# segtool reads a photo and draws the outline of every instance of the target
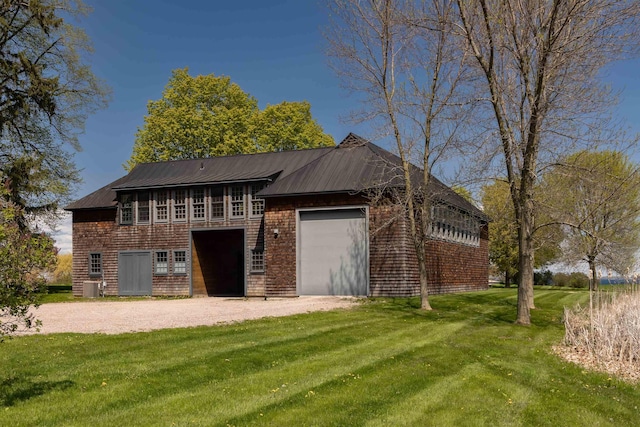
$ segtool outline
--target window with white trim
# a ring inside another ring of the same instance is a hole
[[[251,272],[264,272],[265,270],[264,250],[261,248],[256,248],[252,250],[251,257]]]
[[[156,251],[155,254],[155,269],[154,271],[156,275],[168,275],[168,251]]]
[[[120,197],[120,224],[129,225],[133,223],[133,199],[131,194],[122,194]]]
[[[174,190],[173,205],[173,220],[178,221],[186,221],[187,217],[187,207],[186,190],[180,189],[182,190]]]
[[[155,192],[155,197],[154,222],[168,222],[168,192],[165,190],[160,190]]]
[[[216,186],[210,188],[210,198],[211,208],[210,206],[211,218],[213,220],[219,220],[224,219],[225,215],[224,192],[224,186]]]
[[[186,250],[177,250],[173,252],[173,275],[184,275],[187,273],[186,256]]]
[[[245,216],[244,207],[244,187],[241,185],[231,186],[230,205],[231,203],[231,218],[242,218]]]
[[[265,183],[252,183],[251,186],[251,216],[260,216],[264,214],[264,209],[265,203],[264,199],[257,197],[256,198],[256,194],[264,188],[265,188]]]
[[[137,224],[148,224],[150,219],[149,202],[149,192],[142,192],[137,194]]]
[[[198,221],[202,221],[206,219],[205,210],[205,192],[204,188],[195,188],[191,190],[191,216],[192,220]]]
[[[102,277],[102,254],[99,252],[90,252],[89,255],[89,277]]]

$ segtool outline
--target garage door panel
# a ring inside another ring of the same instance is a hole
[[[359,209],[300,212],[300,279],[299,294],[304,295],[368,295],[368,249],[365,211]]]
[[[152,295],[152,265],[150,252],[120,252],[118,262],[118,281],[119,295],[127,296],[136,295]]]

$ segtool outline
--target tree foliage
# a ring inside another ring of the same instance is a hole
[[[72,266],[73,256],[70,252],[65,254],[57,254],[57,263],[54,270],[53,275],[53,283],[64,284],[70,284],[72,281]]]
[[[194,158],[201,158],[244,153],[250,153],[331,146],[334,142],[330,135],[325,134],[319,124],[312,118],[309,102],[285,102],[267,107],[261,112],[258,107],[258,101],[244,91],[228,77],[211,74],[192,77],[187,68],[174,70],[160,100],[149,101],[143,127],[137,130],[132,155],[124,167],[129,170],[139,163]]]
[[[24,215],[20,207],[10,202],[0,201],[0,341],[4,337],[11,334],[22,327],[29,328],[36,325],[33,314],[29,313],[30,306],[37,304],[39,294],[46,283],[45,273],[52,270],[56,262],[53,240],[45,234],[39,233],[33,233],[19,226],[17,219]]]
[[[106,105],[109,93],[102,83],[82,60],[92,49],[86,34],[80,29],[68,24],[61,16],[81,16],[89,11],[80,1],[56,0],[33,0],[28,1],[6,1],[0,4],[0,131],[0,174],[3,182],[11,188],[5,195],[24,207],[23,215],[55,213],[60,204],[67,201],[71,193],[71,186],[80,180],[68,149],[79,149],[77,135],[81,132],[88,114]]]
[[[570,263],[584,262],[588,264],[594,286],[598,285],[597,268],[599,264],[624,275],[635,262],[635,255],[640,246],[640,177],[637,167],[622,153],[614,151],[580,151],[568,156],[545,175],[543,180],[545,193],[552,195],[553,202],[544,207],[565,227],[564,260]]]
[[[60,205],[67,202],[79,178],[69,150],[79,149],[78,138],[88,114],[106,105],[108,98],[108,90],[83,61],[92,49],[88,38],[82,30],[69,24],[62,16],[72,18],[84,15],[88,10],[80,0],[31,0],[27,1],[5,1],[0,4],[0,315],[4,316],[0,324],[0,335],[10,334],[20,326],[32,327],[34,318],[27,313],[30,305],[36,302],[37,293],[44,282],[42,272],[51,268],[55,263],[55,250],[51,238],[34,230],[38,221],[49,220],[50,224],[55,223]]]
[[[508,183],[504,180],[497,180],[490,184],[484,186],[482,190],[482,203],[484,211],[490,218],[492,222],[489,228],[489,259],[504,275],[505,285],[509,286],[512,280],[517,278],[519,273],[518,244],[518,229],[514,211],[510,196]],[[550,221],[544,213],[537,213],[536,233],[534,235],[534,267],[539,268],[557,259],[561,252],[560,245],[563,236],[558,225],[549,223]]]

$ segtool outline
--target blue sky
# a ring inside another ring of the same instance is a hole
[[[94,73],[112,88],[112,100],[108,107],[89,117],[85,131],[79,139],[84,150],[74,156],[84,181],[75,197],[80,198],[125,174],[122,164],[131,156],[135,131],[142,126],[148,100],[159,99],[173,69],[189,67],[191,75],[212,74],[228,76],[246,92],[258,99],[260,107],[285,101],[310,101],[315,119],[338,143],[350,130],[367,137],[367,127],[350,125],[340,120],[357,107],[356,99],[348,95],[328,65],[322,29],[327,23],[328,16],[321,0],[239,0],[233,1],[203,0],[84,0],[94,10],[89,16],[73,24],[83,27],[93,42],[95,51],[90,60]],[[632,61],[612,67],[608,77],[615,88],[625,91],[618,113],[636,132],[640,132],[640,61]],[[57,244],[64,253],[71,250],[70,223],[67,219],[56,235]]]

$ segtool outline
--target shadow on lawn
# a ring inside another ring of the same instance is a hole
[[[25,401],[52,391],[59,390],[64,390],[74,385],[74,382],[69,380],[57,381],[33,381],[30,379],[22,377],[10,377],[0,382],[0,406],[8,407],[20,402]]]
[[[469,320],[482,323],[503,324],[514,323],[516,316],[516,304],[517,298],[515,292],[506,291],[503,299],[496,299],[495,292],[489,291],[439,295],[430,295],[430,301],[433,311],[420,311],[420,301],[419,297],[407,298],[377,298],[372,301],[378,302],[383,309],[402,312],[411,317],[420,316],[433,320],[440,319],[469,321]]]

